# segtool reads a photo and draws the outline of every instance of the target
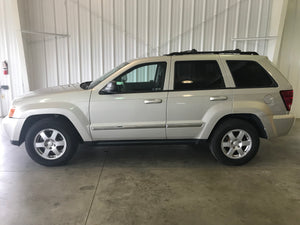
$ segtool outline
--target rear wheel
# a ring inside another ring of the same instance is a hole
[[[72,133],[72,128],[62,120],[56,120],[47,118],[39,121],[34,124],[29,130],[25,138],[25,144],[27,152],[32,159],[36,162],[43,165],[48,166],[57,166],[62,165],[68,162],[72,157],[77,150],[78,142],[75,137]]]
[[[225,164],[230,165],[242,165],[246,163],[252,159],[256,154],[258,150],[259,146],[259,137],[255,128],[249,123],[245,121],[237,119],[233,119],[225,121],[218,126],[214,132],[210,141],[210,148],[212,153],[217,160]]]

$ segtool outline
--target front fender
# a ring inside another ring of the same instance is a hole
[[[20,109],[15,110],[19,113],[15,116],[18,118],[26,119],[32,116],[43,115],[60,115],[64,116],[70,120],[70,121],[74,126],[84,141],[92,141],[89,128],[90,123],[89,122],[88,113],[87,108],[88,110],[88,106],[84,107],[84,111],[80,108],[79,107],[74,105],[74,104],[64,102],[62,103],[57,103],[56,102],[55,107],[48,106],[50,105],[45,103],[37,104],[31,104],[24,106]]]

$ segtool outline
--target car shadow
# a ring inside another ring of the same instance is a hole
[[[130,145],[120,146],[93,146],[86,144],[80,145],[76,154],[73,159],[69,162],[68,166],[83,165],[91,164],[89,165],[101,164],[105,159],[105,167],[157,167],[161,168],[180,167],[197,167],[205,165],[208,166],[220,166],[220,164],[214,159],[209,150],[207,143],[202,143],[198,145]]]
[[[227,166],[217,162],[211,154],[207,143],[202,143],[198,145],[135,145],[113,146],[93,146],[86,144],[80,145],[78,150],[73,159],[69,162],[67,166],[76,167],[97,167],[105,165],[105,167],[113,167],[124,168],[129,167],[152,168],[199,168],[204,167],[229,169],[246,168],[246,169],[253,168],[287,167],[296,166],[300,166],[299,157],[299,153],[297,141],[289,146],[285,144],[286,139],[293,139],[294,136],[278,138],[272,141],[261,139],[260,149],[254,159],[242,166]]]

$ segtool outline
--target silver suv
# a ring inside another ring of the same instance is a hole
[[[79,143],[90,142],[103,144],[166,143],[189,143],[196,144],[202,140],[209,140],[211,152],[217,160],[230,165],[242,165],[252,159],[257,153],[259,146],[259,138],[271,138],[287,134],[294,123],[294,117],[289,113],[292,105],[293,91],[289,83],[267,58],[254,52],[243,52],[239,50],[215,52],[199,52],[192,50],[184,52],[176,52],[164,56],[139,59],[124,63],[96,80],[74,85],[62,86],[38,90],[14,100],[8,116],[4,119],[3,124],[13,144],[20,145],[25,141],[26,149],[30,157],[38,163],[48,166],[54,166],[66,163],[74,154]]]

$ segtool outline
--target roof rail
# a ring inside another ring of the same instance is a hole
[[[171,56],[182,55],[199,54],[232,54],[249,55],[260,55],[256,52],[244,52],[239,49],[232,50],[216,51],[200,51],[200,52],[195,49],[191,49],[193,50],[189,50],[180,52],[174,52],[167,54],[164,55],[167,56]]]

